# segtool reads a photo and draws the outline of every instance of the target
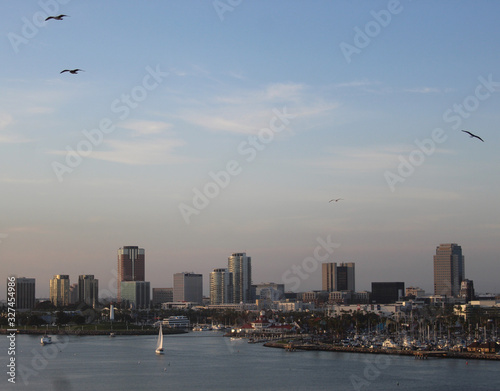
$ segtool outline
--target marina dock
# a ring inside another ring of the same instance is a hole
[[[270,342],[264,343],[264,346],[269,347],[285,349],[287,351],[309,350],[339,352],[359,353],[372,354],[385,354],[392,355],[413,356],[417,359],[442,358],[469,359],[492,360],[500,360],[500,355],[496,354],[484,354],[468,352],[442,351],[408,350],[388,349],[340,346],[330,344],[318,343],[303,343],[299,341],[281,341],[279,342]]]

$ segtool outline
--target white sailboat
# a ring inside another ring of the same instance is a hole
[[[156,350],[155,349],[156,354],[164,354],[163,347],[163,337],[162,326],[160,323],[159,329],[159,333],[157,341],[157,345]]]

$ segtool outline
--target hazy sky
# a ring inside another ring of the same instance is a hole
[[[477,292],[499,292],[500,258],[499,158],[500,82],[500,1],[334,1],[260,0],[104,1],[48,0],[15,2],[2,0],[0,18],[2,62],[0,68],[0,254],[1,264],[0,299],[5,299],[5,279],[10,274],[37,278],[37,297],[48,297],[49,279],[55,274],[69,274],[73,284],[80,274],[94,274],[100,281],[101,292],[116,285],[117,249],[128,244],[146,248],[146,278],[153,287],[172,287],[173,273],[191,271],[204,274],[204,292],[208,293],[208,272],[226,265],[231,252],[245,252],[252,257],[253,283],[277,282],[299,291],[321,289],[321,262],[356,262],[356,290],[371,290],[371,281],[401,281],[433,293],[433,255],[440,242],[462,245],[467,279],[473,279]],[[49,15],[68,14],[67,19],[42,21]],[[485,139],[483,143],[460,130],[467,129]],[[75,75],[61,70],[76,68],[85,70]]]

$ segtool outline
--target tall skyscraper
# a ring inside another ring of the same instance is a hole
[[[233,302],[232,297],[233,292],[232,279],[232,273],[229,272],[227,268],[218,268],[213,270],[210,274],[210,304],[214,305],[231,303]]]
[[[337,291],[336,268],[336,263],[330,263],[322,263],[322,290],[329,292]]]
[[[70,284],[69,275],[54,275],[53,279],[50,280],[50,300],[56,307],[69,305],[69,288]]]
[[[150,282],[144,281],[121,281],[120,284],[122,297],[121,295],[122,302],[129,305],[134,309],[146,309],[150,308]]]
[[[322,290],[329,292],[340,291],[355,291],[355,263],[322,263]]]
[[[173,301],[176,302],[182,302],[180,301],[191,302],[202,304],[203,302],[203,295],[202,274],[188,273],[184,272],[174,274]]]
[[[94,278],[94,275],[80,275],[78,283],[78,301],[81,303],[85,303],[91,307],[96,308],[98,301],[98,280]]]
[[[246,253],[233,253],[228,259],[228,271],[232,274],[233,296],[233,303],[239,304],[240,302],[247,303],[252,302],[252,296],[251,291],[252,287],[251,264],[251,257],[246,256]]]
[[[16,306],[16,310],[24,310],[33,309],[35,306],[35,278],[28,278],[20,277],[15,279],[15,289],[14,294]],[[7,297],[9,297],[9,293],[7,290]],[[7,283],[7,289],[9,287]],[[9,280],[6,281],[9,282]]]
[[[453,297],[459,296],[461,283],[465,278],[464,256],[462,254],[462,247],[454,243],[450,243],[448,244],[440,244],[436,249],[436,255],[434,255],[434,294],[439,295]]]
[[[145,250],[136,246],[125,246],[118,250],[118,288],[118,302],[121,302],[121,286],[120,282],[125,281],[145,281]]]

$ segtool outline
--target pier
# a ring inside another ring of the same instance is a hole
[[[467,352],[443,351],[411,350],[386,349],[376,348],[350,347],[319,343],[306,343],[299,341],[280,341],[278,342],[268,342],[263,345],[269,347],[285,349],[287,351],[308,350],[338,352],[360,353],[371,354],[382,354],[406,356],[412,356],[416,359],[425,360],[431,358],[479,359],[480,360],[500,360],[500,355],[496,354],[486,354]]]

